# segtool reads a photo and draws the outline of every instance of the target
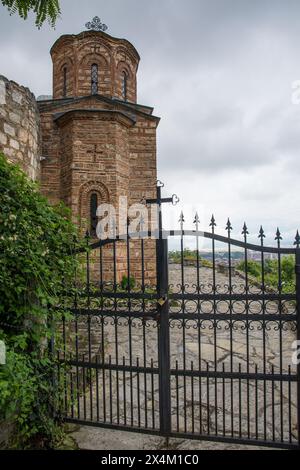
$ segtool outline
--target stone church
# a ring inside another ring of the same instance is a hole
[[[97,222],[96,211],[98,205],[104,202],[110,203],[117,208],[120,195],[128,197],[128,206],[146,197],[153,198],[156,194],[157,169],[156,164],[156,130],[160,119],[153,114],[153,107],[137,104],[137,74],[140,57],[136,49],[128,40],[115,38],[105,32],[96,22],[96,26],[75,35],[63,35],[55,42],[50,51],[53,64],[53,96],[41,97],[36,100],[29,90],[0,76],[0,149],[11,162],[20,164],[30,177],[39,181],[42,193],[53,203],[64,202],[71,210],[73,219],[84,230],[88,229],[94,236]]]
[[[140,201],[144,196],[151,197],[155,196],[156,177],[156,130],[159,120],[153,113],[154,109],[137,103],[137,73],[140,57],[133,45],[127,40],[114,38],[103,31],[90,30],[76,35],[64,35],[57,40],[51,50],[53,65],[53,99],[40,101],[38,105],[41,121],[41,152],[43,159],[41,166],[41,189],[51,202],[63,201],[71,208],[74,218],[80,218],[82,225],[89,219],[91,232],[95,231],[95,207],[102,202],[109,202],[117,208],[119,196],[127,196],[129,205]]]

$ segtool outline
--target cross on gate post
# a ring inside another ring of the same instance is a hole
[[[171,203],[175,206],[179,201],[179,197],[178,199],[177,195],[173,194],[172,197],[166,198],[162,198],[161,195],[161,189],[165,186],[162,182],[158,180],[157,183],[157,194],[156,199],[144,199],[145,203],[148,205],[156,204],[157,205],[158,213],[158,223],[159,237],[162,238],[162,204],[167,203]]]
[[[158,212],[158,236],[156,240],[156,267],[157,289],[157,311],[158,333],[158,354],[159,376],[159,399],[160,421],[160,432],[168,439],[171,432],[171,401],[170,378],[170,344],[169,321],[169,312],[168,289],[169,285],[168,278],[168,239],[163,238],[162,215],[161,206],[165,203],[172,203],[174,206],[179,200],[175,194],[170,198],[162,198],[161,194],[161,190],[164,185],[159,180],[157,183],[157,195],[156,199],[146,199],[145,204],[156,204]]]

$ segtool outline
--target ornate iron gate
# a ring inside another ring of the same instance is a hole
[[[300,238],[298,232],[294,248],[282,247],[280,231],[276,233],[276,247],[265,247],[263,228],[259,233],[259,244],[249,243],[247,226],[242,227],[243,241],[231,239],[232,227],[228,219],[226,237],[215,234],[216,223],[212,216],[209,232],[200,232],[197,214],[195,218],[195,230],[184,230],[184,218],[180,218],[180,231],[163,232],[160,211],[158,237],[156,241],[156,286],[148,286],[145,280],[145,233],[140,233],[138,241],[127,234],[126,238],[101,241],[91,246],[86,255],[86,279],[80,293],[75,293],[74,304],[67,306],[60,330],[62,341],[57,343],[58,369],[59,383],[64,387],[65,399],[60,411],[67,422],[168,436],[280,447],[299,447],[300,399],[299,386],[300,368],[292,358],[295,341],[300,339]],[[118,245],[126,252],[126,280],[118,284],[116,266]],[[131,247],[132,243],[140,264],[141,282],[134,286],[131,279]],[[295,283],[287,283],[284,277],[292,258],[296,269]],[[168,251],[168,238],[179,242],[179,249],[173,252]],[[202,241],[209,244],[209,259],[203,258]],[[159,186],[156,202],[160,209],[162,201]],[[98,267],[95,275],[95,262]]]

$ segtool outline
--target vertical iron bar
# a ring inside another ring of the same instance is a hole
[[[202,359],[201,346],[201,321],[199,318],[197,323],[198,331],[198,365],[199,373],[200,373],[202,369],[202,365],[201,361]],[[199,383],[198,381],[199,389],[199,419],[200,433],[201,435],[203,431],[202,420],[202,378],[199,374]]]
[[[131,426],[133,426],[133,380],[132,365],[133,367],[132,360],[132,319],[133,318],[129,317],[128,321],[129,335],[129,357],[130,373],[129,371],[130,379],[130,404],[131,422]],[[130,311],[129,314],[130,315]]]
[[[194,420],[194,380],[193,369],[194,371],[193,360],[191,363],[191,374],[192,372],[191,379],[191,399],[192,417],[192,433],[193,435],[195,431]]]
[[[109,404],[110,412],[110,422],[112,425],[113,419],[113,400],[112,393],[113,395],[112,388],[112,371],[111,367],[112,363],[112,358],[110,354],[109,357],[109,398],[110,406]]]
[[[127,408],[126,391],[126,373],[124,368],[123,370],[123,399],[124,421],[124,425],[128,424],[127,423]],[[125,358],[123,355],[123,367],[125,367],[126,361],[125,362]]]
[[[144,388],[145,418],[145,428],[148,428],[148,407],[147,386],[147,373],[148,372],[144,371]],[[143,329],[143,361],[144,369],[146,369],[147,365],[147,361],[146,356],[147,352],[146,341],[146,321],[143,317],[142,321]]]
[[[178,433],[180,429],[179,428],[179,385],[178,368],[178,360],[176,360],[176,375],[175,379],[176,387],[176,423],[177,431]]]
[[[154,368],[153,358],[151,358],[151,388],[152,406],[152,428],[155,429],[155,396],[154,383],[154,379],[153,366]]]
[[[257,381],[258,367],[256,363],[255,368],[255,373],[256,377],[255,382],[255,432],[256,438],[258,441],[258,379]]]
[[[139,361],[139,357],[136,358],[137,373],[136,378],[137,376],[137,402],[138,420],[138,426],[140,429],[141,425],[141,419],[140,394],[140,377],[139,366],[140,368]]]
[[[281,298],[282,292],[282,278],[281,259],[281,255],[279,251],[278,252],[278,283],[279,305],[279,314],[281,314],[283,309],[282,306],[282,302]],[[283,349],[282,326],[282,322],[283,321],[279,320],[279,365],[280,375],[284,374],[283,373]],[[282,443],[283,441],[283,382],[284,381],[280,380],[279,389],[280,387],[280,437]],[[281,237],[278,228],[276,237],[277,241],[278,250],[280,250],[280,243]]]
[[[272,440],[275,441],[275,382],[273,378],[271,386],[271,395],[272,401],[271,399],[272,406],[271,404],[272,416]],[[272,363],[271,372],[273,376],[274,374],[274,366]]]
[[[89,241],[89,236],[87,232],[86,238],[87,242],[86,265],[86,283],[87,303],[88,317],[87,321],[88,331],[88,360],[90,364],[92,362],[91,343],[91,324],[90,301],[90,294],[91,296],[90,287],[90,264]],[[89,382],[90,408],[90,416],[91,422],[93,419],[93,404],[92,381],[92,370],[90,367],[87,371],[87,381]]]
[[[232,229],[229,219],[228,220],[227,226],[228,236],[228,273],[229,279],[228,277],[229,285],[229,303],[230,325],[230,372],[233,372],[233,328],[232,315],[233,311],[232,302],[232,295],[233,291],[232,284],[232,277],[231,254],[231,248],[230,233]],[[230,387],[231,395],[230,393],[231,405],[231,436],[234,437],[234,417],[233,408],[234,404],[233,395],[233,380],[231,377],[230,383]]]
[[[79,420],[80,418],[80,395],[79,391],[80,387],[79,378],[79,369],[78,365],[79,357],[79,340],[78,335],[79,337],[78,326],[78,321],[77,312],[75,315],[75,347],[76,367],[76,376],[77,396],[77,416]],[[78,306],[74,307],[77,308],[77,307]]]
[[[239,437],[242,438],[242,390],[241,371],[241,363],[239,363],[238,368],[239,373],[238,386],[239,394],[238,392],[239,398],[238,402],[239,404]]]
[[[98,423],[99,421],[99,371],[98,369],[99,359],[97,354],[95,359],[96,363],[96,402],[97,418]]]
[[[116,227],[114,223],[113,230],[113,280],[114,302],[114,309],[115,315],[114,319],[115,333],[115,362],[117,367],[119,365],[118,348],[119,343],[118,340],[118,322],[117,311],[118,305],[116,297],[117,289],[117,282],[116,249]],[[120,421],[119,388],[119,371],[117,368],[116,373],[116,396],[117,418],[118,425]]]
[[[74,321],[75,321],[75,347],[76,369],[76,387],[77,409],[77,418],[80,419],[80,389],[79,368],[78,364],[79,358],[79,344],[78,317],[77,313],[78,305],[78,285],[77,274],[78,276],[77,269],[77,265],[75,265],[74,278],[74,307],[76,312]]]
[[[296,274],[296,298],[297,320],[297,344],[299,348],[300,342],[300,249],[297,245],[296,252],[296,268],[295,266]],[[298,360],[297,367],[297,434],[298,444],[300,447],[300,364]]]
[[[71,418],[74,418],[74,395],[73,378],[73,374],[74,373],[70,372],[70,389],[71,405]]]
[[[83,377],[83,402],[84,420],[88,419],[87,418],[86,411],[86,386],[85,369],[85,354],[82,354],[82,359],[83,367],[82,371]]]
[[[226,434],[226,417],[225,400],[225,364],[223,361],[222,366],[223,377],[222,380],[222,394],[223,412],[223,436],[227,435]]]
[[[249,366],[250,362],[249,351],[249,323],[248,319],[249,311],[249,301],[248,296],[249,292],[248,269],[248,262],[247,239],[248,232],[247,227],[245,222],[243,229],[244,241],[244,250],[245,272],[245,292],[246,298],[245,302],[246,324],[246,365],[248,375],[249,373]],[[249,378],[246,382],[247,388],[247,399],[246,397],[247,403],[247,436],[250,440],[250,390],[249,385],[250,387]]]
[[[288,386],[288,435],[289,441],[291,444],[292,440],[292,419],[291,400],[291,383],[289,380],[287,384]],[[288,373],[290,377],[291,375],[291,365],[289,365],[288,368]]]
[[[197,212],[196,214],[194,223],[196,224],[196,259],[197,279],[197,293],[198,297],[197,302],[197,311],[199,315],[200,313],[200,309],[201,305],[200,296],[201,289],[200,288],[200,265],[199,246],[199,218]]]
[[[102,394],[103,412],[103,416],[104,424],[106,421],[106,389],[105,368],[105,351],[104,330],[104,318],[102,315],[101,320],[101,341],[102,369]]]
[[[171,401],[170,378],[170,343],[169,320],[168,282],[168,239],[163,239],[162,224],[161,202],[158,205],[159,237],[156,241],[157,284],[157,289],[158,301],[157,306],[159,323],[158,326],[158,352],[159,374],[159,396],[160,418],[160,430],[162,435],[167,436],[171,433]],[[161,201],[161,188],[157,186],[157,200]]]
[[[214,298],[213,303],[213,310],[215,316],[217,313],[216,292],[217,292],[216,279],[216,270],[215,247],[215,227],[216,225],[213,216],[211,220],[212,240],[212,259],[213,267],[212,265],[213,277],[213,282],[212,286]],[[214,369],[217,373],[217,320],[213,320],[214,342]],[[215,434],[218,435],[218,419],[217,410],[218,396],[217,381],[216,377],[214,381],[215,393]]]
[[[262,301],[262,333],[263,339],[262,337],[263,343],[263,374],[266,375],[266,323],[265,319],[266,313],[266,303],[264,297],[266,292],[265,277],[265,267],[264,244],[264,240],[265,236],[262,226],[260,229],[259,237],[261,241],[261,289],[263,298]],[[263,410],[264,408],[263,419],[263,432],[264,440],[267,440],[267,385],[265,377],[263,383],[263,397],[264,405]]]
[[[206,387],[206,398],[207,404],[206,402],[207,418],[207,434],[210,435],[210,391],[209,372],[209,364],[207,361],[207,365],[206,370],[207,370]]]

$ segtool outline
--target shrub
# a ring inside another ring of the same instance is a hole
[[[124,290],[128,290],[128,286],[131,290],[132,289],[134,288],[136,284],[135,279],[134,277],[130,277],[128,283],[128,277],[125,275],[123,275],[121,282],[121,288]]]
[[[281,259],[281,271],[282,293],[291,293],[295,292],[295,260],[294,256],[291,255],[287,256],[283,256]],[[265,261],[264,266],[265,284],[274,288],[278,289],[279,280],[278,269],[278,260],[269,260],[269,259]],[[249,260],[247,264],[247,272],[261,282],[262,276],[261,263],[256,261]],[[245,262],[243,261],[237,265],[237,268],[245,272]]]
[[[7,364],[0,367],[0,415],[6,419],[15,418],[18,428],[16,446],[25,447],[30,439],[40,434],[51,444],[56,437],[57,426],[52,417],[51,411],[55,395],[50,378],[54,367],[53,359],[48,352],[47,344],[52,334],[52,321],[61,315],[57,307],[63,304],[66,288],[70,287],[77,260],[69,253],[79,245],[76,227],[71,223],[69,211],[61,204],[53,208],[39,192],[36,184],[32,183],[19,168],[8,163],[4,156],[0,154],[0,339],[4,340],[8,349]]]

